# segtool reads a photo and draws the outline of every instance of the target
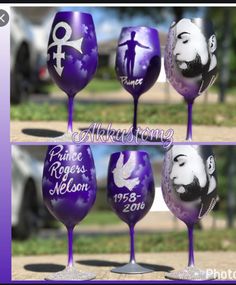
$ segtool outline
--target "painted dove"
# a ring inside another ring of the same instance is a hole
[[[113,172],[114,181],[116,186],[120,188],[125,187],[132,191],[134,187],[140,183],[140,182],[139,178],[136,178],[128,179],[131,175],[131,174],[135,167],[135,154],[133,153],[132,152],[127,162],[124,165],[124,155],[125,154],[121,153],[118,160],[117,161],[116,166],[112,172]]]

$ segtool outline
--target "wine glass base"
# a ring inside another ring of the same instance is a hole
[[[214,275],[215,274],[209,273],[213,271],[212,270],[208,272],[207,270],[203,270],[198,268],[194,266],[188,266],[181,270],[176,270],[165,274],[165,278],[171,279],[174,280],[198,280],[202,281],[207,280],[213,280],[218,278]]]
[[[94,273],[84,272],[79,271],[74,267],[66,267],[64,270],[54,273],[46,277],[45,280],[50,281],[61,281],[80,280],[84,281],[88,280],[91,280],[97,277],[96,276]]]
[[[72,142],[72,134],[74,133],[70,132],[67,132],[65,133],[61,136],[56,137],[52,138],[49,139],[49,142]]]
[[[123,266],[117,267],[112,269],[111,272],[115,273],[126,274],[141,274],[153,272],[155,270],[148,268],[144,267],[136,263],[129,263]]]

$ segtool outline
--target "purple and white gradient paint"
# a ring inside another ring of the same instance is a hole
[[[110,158],[108,170],[108,188],[107,193],[108,201],[114,211],[124,222],[128,224],[130,231],[130,263],[135,263],[134,234],[134,225],[147,214],[151,207],[154,200],[155,190],[152,170],[148,154],[143,151],[123,151],[121,152],[113,153]]]
[[[124,27],[121,31],[120,37],[118,43],[116,57],[116,71],[117,77],[123,87],[133,96],[134,104],[134,109],[133,128],[135,134],[137,127],[137,114],[138,100],[141,94],[142,94],[149,90],[155,83],[159,75],[161,67],[161,57],[159,37],[157,29],[148,27],[140,26],[138,27]]]
[[[189,248],[189,257],[188,266],[194,267],[193,227],[195,223],[212,210],[216,203],[217,199],[217,181],[215,161],[214,155],[210,146],[206,145],[173,145],[165,154],[162,173],[162,181],[161,186],[164,199],[168,207],[172,213],[186,224],[188,228]]]
[[[91,15],[86,13],[81,13],[77,11],[62,11],[57,13],[56,14],[52,26],[48,44],[47,64],[49,73],[54,81],[58,86],[61,89],[66,93],[69,98],[68,101],[68,131],[72,133],[73,102],[74,96],[88,84],[95,74],[98,63],[98,51],[94,23]]]
[[[89,146],[83,145],[74,145],[50,145],[48,148],[45,160],[42,183],[43,197],[45,205],[53,216],[65,225],[68,231],[68,267],[73,266],[72,244],[73,240],[73,230],[76,224],[82,221],[92,207],[95,201],[97,188],[96,181],[95,167],[91,150]]]
[[[196,97],[200,95],[210,87],[214,82],[217,76],[217,60],[216,55],[217,45],[215,33],[211,21],[199,18],[190,19],[184,18],[177,22],[173,22],[169,30],[166,47],[165,46],[164,62],[166,75],[169,81],[176,91],[184,97],[188,105],[188,119],[186,140],[192,140],[192,106]]]

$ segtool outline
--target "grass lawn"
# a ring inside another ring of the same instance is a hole
[[[121,89],[122,87],[118,80],[104,80],[96,78],[94,78],[82,91],[95,92],[93,93],[100,92],[115,91]],[[57,85],[52,83],[53,84],[44,85],[40,88],[40,92],[48,94],[49,93],[56,93],[60,90],[58,86],[57,88]]]
[[[79,236],[74,239],[74,252],[77,253],[128,253],[129,251],[129,239],[128,234],[120,235],[93,235]],[[181,232],[174,232],[150,234],[136,234],[136,252],[152,252],[175,251],[186,251],[186,257],[188,245],[187,240],[187,231]],[[12,254],[16,256],[23,255],[59,254],[67,254],[67,247],[66,236],[57,239],[53,238],[44,239],[36,236],[35,237],[25,241],[19,241],[13,240],[12,245]],[[195,250],[202,251],[208,250],[213,251],[223,250],[226,251],[236,251],[235,229],[228,229],[224,230],[205,230],[203,231],[195,230]]]
[[[132,104],[126,103],[118,104],[96,103],[85,104],[81,103],[76,103],[74,111],[74,121],[85,122],[118,123],[127,123],[132,124],[133,108]],[[187,120],[187,113],[186,106],[183,102],[178,104],[160,104],[156,105],[150,104],[140,104],[138,112],[138,123],[157,124],[186,124]],[[22,120],[39,121],[56,120],[67,121],[67,106],[62,104],[51,104],[46,103],[41,105],[29,102],[19,105],[15,105],[11,106],[11,120]],[[230,126],[236,126],[236,106],[233,104],[196,104],[193,109],[193,123],[196,125],[207,125]]]
[[[89,212],[89,214],[83,220],[82,224],[84,225],[82,226],[90,226],[97,225],[95,226],[114,224],[112,225],[117,224],[122,223],[122,222],[116,214],[112,211],[102,210],[98,210],[94,208]],[[51,221],[50,219],[49,227],[57,229],[64,226],[59,222],[59,221],[52,217]]]
[[[101,211],[91,210],[93,211],[89,212],[89,216],[88,214],[83,221],[83,225],[102,225],[113,224],[117,224],[122,222],[117,216],[116,214],[111,211]]]
[[[122,87],[118,80],[103,80],[95,78],[88,84],[84,90],[90,92],[102,92],[115,91],[121,89]]]

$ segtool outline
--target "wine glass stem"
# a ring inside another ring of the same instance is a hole
[[[186,140],[191,141],[192,139],[192,111],[193,101],[189,101],[187,102],[188,106],[188,118],[187,131]]]
[[[188,232],[189,248],[189,253],[188,266],[194,266],[194,246],[193,233],[194,225],[192,224],[187,226],[188,228]]]
[[[134,227],[133,225],[129,225],[130,235],[130,263],[136,263],[135,258],[135,252],[134,237]]]
[[[133,128],[132,132],[135,136],[137,129],[137,115],[138,103],[138,99],[136,98],[134,98],[134,109],[133,124]]]
[[[72,132],[73,128],[73,110],[74,100],[74,96],[69,96],[68,99],[68,126],[67,130],[68,132]]]
[[[73,231],[74,227],[67,227],[68,241],[68,262],[67,266],[70,267],[74,266],[73,265]]]

